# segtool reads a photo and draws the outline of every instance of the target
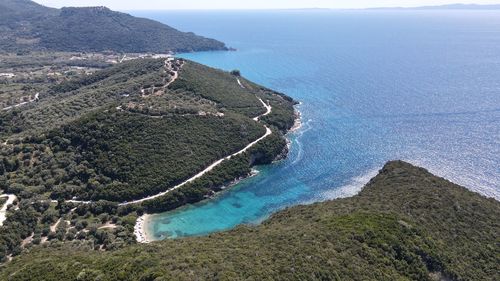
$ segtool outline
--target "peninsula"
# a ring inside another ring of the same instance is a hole
[[[40,51],[99,52],[111,51],[129,53],[141,53],[152,52],[156,53],[228,50],[224,43],[190,33],[179,31],[171,27],[152,20],[134,17],[124,13],[112,11],[105,7],[91,7],[75,8],[71,7],[56,9],[43,6],[29,0],[0,0],[0,50],[13,52]]]

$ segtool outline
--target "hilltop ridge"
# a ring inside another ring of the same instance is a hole
[[[161,23],[149,19],[139,18],[123,13],[113,11],[105,7],[67,7],[60,9],[49,8],[28,0],[0,0],[0,48],[4,51],[37,50],[98,52],[103,51],[112,51],[128,53],[139,53],[152,52],[157,53],[220,50],[228,50],[224,43],[187,32],[182,32]]]

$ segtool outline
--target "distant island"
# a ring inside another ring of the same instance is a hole
[[[19,52],[25,50],[37,50],[94,52],[113,51],[127,53],[141,53],[152,52],[156,53],[228,50],[224,43],[189,33],[182,32],[161,23],[152,20],[134,17],[125,13],[115,12],[104,7],[70,8],[55,9],[43,6],[29,0],[0,0],[0,50]]]
[[[449,4],[447,5],[430,6],[410,7],[388,7],[372,8],[368,10],[500,10],[500,4],[485,5],[473,4]]]

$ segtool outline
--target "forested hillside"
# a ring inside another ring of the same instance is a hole
[[[2,189],[15,192],[21,190],[35,194],[48,193],[52,199],[70,199],[74,197],[86,200],[106,200],[119,202],[142,198],[165,190],[186,179],[218,159],[235,152],[265,134],[264,126],[250,119],[266,111],[258,99],[265,99],[275,110],[262,120],[274,128],[277,137],[269,137],[268,145],[260,146],[259,158],[252,157],[254,162],[266,158],[266,150],[274,155],[265,161],[272,161],[285,147],[284,138],[280,135],[291,127],[294,121],[293,99],[247,82],[240,78],[248,87],[242,88],[233,75],[191,62],[177,61],[178,78],[165,88],[173,74],[164,70],[164,60],[144,59],[126,62],[90,75],[51,86],[49,91],[38,102],[19,108],[1,111],[0,134],[7,143],[0,150],[3,159],[0,163],[0,173],[4,182]],[[248,167],[241,171],[247,173]]]
[[[67,245],[58,249],[46,248],[34,248],[6,265],[0,274],[3,280],[33,280],[33,275],[42,280],[249,280],[482,280],[499,280],[499,251],[498,243],[500,204],[493,199],[488,199],[404,162],[391,162],[355,197],[306,206],[294,207],[276,214],[262,225],[255,227],[242,226],[232,231],[211,235],[207,237],[172,240],[143,245],[131,246],[125,249],[103,253],[84,251]]]
[[[221,50],[227,49],[223,43],[187,32],[181,32],[171,27],[152,20],[134,17],[127,14],[112,11],[104,7],[74,8],[63,8],[59,10],[45,7],[28,0],[0,0],[0,49],[4,51],[41,50],[64,51],[82,51],[89,52],[110,51],[136,53],[154,52],[158,53]]]
[[[0,109],[0,190],[17,198],[14,206],[8,206],[6,222],[0,229],[0,260],[4,261],[35,245],[54,246],[62,242],[87,250],[109,250],[119,248],[135,242],[133,232],[136,219],[145,212],[160,212],[205,199],[236,179],[247,176],[253,165],[270,163],[287,152],[284,135],[294,123],[294,101],[287,96],[254,84],[239,76],[181,59],[142,59],[138,58],[105,68],[58,76],[56,80],[43,73],[54,73],[53,67],[67,69],[66,65],[36,68],[41,78],[21,78],[0,82],[1,90],[9,87],[20,90],[21,103]],[[34,66],[22,59],[16,68],[14,60],[9,60],[9,69],[15,69],[19,73],[31,73]],[[180,187],[173,188],[205,170],[216,162],[221,163],[209,171]],[[44,53],[41,60],[33,56],[33,61],[50,61]],[[0,103],[7,104],[1,91]],[[157,196],[141,202],[136,200]]]

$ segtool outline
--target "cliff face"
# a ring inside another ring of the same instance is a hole
[[[28,0],[0,0],[0,48],[4,50],[17,51],[21,49],[32,50],[81,51],[101,51],[134,52],[154,52],[158,53],[171,51],[176,52],[202,51],[213,50],[226,50],[224,43],[196,35],[192,33],[185,33],[158,22],[147,19],[137,18],[124,13],[115,12],[105,7],[71,8],[54,9],[45,7]]]
[[[305,206],[299,206],[282,211],[258,227],[240,227],[234,230],[205,237],[160,242],[147,245],[139,245],[105,253],[90,251],[68,244],[61,248],[33,249],[10,262],[0,273],[1,280],[29,280],[33,275],[45,280],[73,280],[86,277],[102,280],[190,280],[194,278],[230,280],[252,279],[293,280],[499,280],[498,265],[498,242],[500,207],[499,202],[482,197],[444,179],[436,177],[425,170],[403,162],[389,162],[358,196]]]

